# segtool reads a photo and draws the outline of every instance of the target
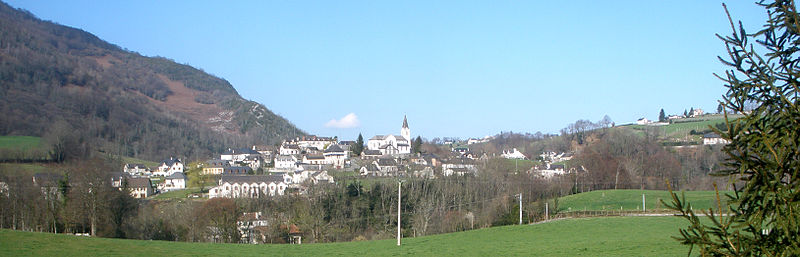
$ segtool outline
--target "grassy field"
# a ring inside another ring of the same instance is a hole
[[[48,167],[38,164],[29,164],[7,163],[0,163],[0,174],[11,175],[22,175],[31,176],[35,174],[49,171]]]
[[[23,136],[0,136],[0,148],[21,150],[25,150],[37,148],[41,146],[41,137]]]
[[[671,202],[671,198],[668,191],[648,190],[600,190],[567,196],[559,199],[559,211],[605,210],[637,210],[641,210],[642,204],[642,194],[645,194],[646,202],[646,206],[648,210],[661,209],[665,209],[664,205],[660,203],[661,198],[667,202]],[[694,209],[707,209],[713,206],[716,210],[715,191],[686,191],[686,200],[691,203]],[[727,198],[723,195],[730,192],[724,191],[720,193],[720,197],[723,201],[723,208],[725,208],[724,202]]]
[[[154,169],[160,164],[157,162],[138,159],[130,157],[122,156],[121,158],[124,163],[129,164],[142,164],[149,168]]]
[[[179,199],[183,198],[187,198],[189,194],[197,193],[201,193],[200,188],[187,188],[187,189],[171,191],[169,192],[159,194],[152,197],[152,199],[158,200]]]
[[[385,240],[339,243],[291,245],[248,245],[170,242],[77,237],[73,236],[0,230],[0,256],[80,256],[91,255],[114,256],[143,256],[147,255],[170,256],[387,256],[403,255],[424,256],[685,256],[689,248],[681,245],[670,237],[679,235],[678,229],[687,226],[683,220],[675,217],[607,217],[564,220],[534,225],[510,226],[498,227],[455,233],[403,239],[403,245],[398,247],[395,240]]]
[[[694,140],[698,140],[702,139],[702,135],[689,135],[692,130],[699,132],[709,129],[709,126],[713,126],[719,123],[724,123],[724,115],[707,115],[704,116],[693,118],[680,119],[671,124],[662,126],[651,126],[658,130],[658,135],[665,138],[673,138],[684,139],[688,138]],[[641,125],[630,125],[625,127],[633,129],[641,134],[643,129],[649,126]],[[729,119],[732,120],[742,117],[741,115],[728,115]]]

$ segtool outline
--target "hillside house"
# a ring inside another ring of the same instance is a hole
[[[646,118],[641,118],[636,121],[636,124],[641,125],[646,125],[652,123],[652,121],[651,121]]]
[[[277,169],[292,169],[296,168],[298,160],[297,159],[294,155],[280,155],[275,158],[274,163],[274,167]]]
[[[123,167],[123,172],[127,173],[131,175],[149,175],[151,172],[149,168],[142,164],[125,164]]]
[[[295,144],[284,143],[283,145],[282,143],[279,149],[279,154],[282,155],[298,155],[302,152],[301,151],[299,146]]]
[[[231,166],[230,162],[226,160],[210,160],[206,162],[206,163],[203,167],[203,174],[221,174],[223,173],[225,168]]]
[[[135,198],[146,198],[154,194],[154,191],[150,179],[145,177],[132,177],[128,178],[122,178],[127,180],[128,191],[130,189],[130,195]],[[122,190],[122,187],[119,188]]]
[[[513,150],[503,150],[502,154],[500,155],[504,158],[509,159],[527,159],[527,157],[516,149],[516,148],[511,149]]]
[[[182,173],[176,172],[171,175],[166,177],[164,183],[163,189],[165,192],[184,189],[186,188],[187,177]]]
[[[731,143],[729,142],[731,141],[722,138],[719,134],[713,133],[707,133],[703,135],[703,144],[706,145],[727,144]]]
[[[259,157],[260,153],[254,150],[246,148],[234,149],[229,149],[220,155],[220,159],[232,162],[243,162],[249,157]]]
[[[240,243],[251,244],[258,244],[260,240],[260,242],[266,241],[258,231],[262,228],[266,228],[269,224],[267,218],[262,215],[262,212],[245,212],[238,218],[237,223],[238,229],[241,236]]]
[[[337,142],[336,138],[326,137],[320,137],[313,135],[309,136],[305,136],[297,138],[292,142],[295,144],[301,149],[312,148],[320,150],[330,145],[336,144]]]
[[[704,111],[702,109],[698,108],[699,109],[694,109],[690,114],[689,113],[690,117],[698,117],[703,115],[704,113]]]
[[[345,162],[347,158],[347,154],[339,145],[335,144],[328,147],[323,153],[324,158],[326,164],[332,165],[335,169],[340,169],[344,168]]]
[[[372,150],[366,149],[362,151],[362,155],[361,155],[363,159],[371,159],[378,158],[384,154],[381,151],[377,150]]]
[[[232,198],[255,198],[271,196],[279,196],[284,195],[285,191],[288,186],[284,181],[283,176],[275,175],[264,176],[256,175],[223,175],[220,180],[218,186],[214,187],[209,190],[209,198],[223,197]]]
[[[320,165],[327,164],[326,161],[325,157],[322,155],[305,155],[304,157],[303,155],[302,163],[305,164],[316,165]]]
[[[455,159],[442,164],[442,174],[445,176],[457,175],[461,176],[469,174],[476,175],[478,170],[477,168],[472,160],[464,159]]]
[[[184,166],[180,159],[177,159],[171,156],[170,159],[166,159],[162,161],[153,173],[153,175],[159,176],[163,176],[165,177],[171,175],[176,172],[184,172]]]

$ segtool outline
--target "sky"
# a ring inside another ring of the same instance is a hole
[[[681,114],[692,107],[714,112],[726,88],[713,74],[726,71],[716,57],[726,55],[724,45],[714,34],[728,35],[731,29],[720,1],[567,1],[486,1],[68,1],[10,0],[9,5],[28,10],[39,18],[84,30],[125,49],[149,56],[161,56],[198,68],[229,81],[244,98],[257,101],[310,134],[354,140],[360,132],[367,138],[377,134],[398,134],[405,114],[413,137],[481,137],[505,131],[554,133],[581,118],[596,122],[607,115],[619,125],[642,118],[657,119],[661,108],[668,114]],[[749,1],[733,1],[727,4],[734,21],[741,20],[748,32],[755,32],[766,20],[765,10]]]

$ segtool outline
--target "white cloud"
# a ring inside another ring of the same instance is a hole
[[[353,113],[349,113],[340,119],[339,120],[333,119],[326,123],[324,126],[328,128],[355,128],[360,126],[360,122],[358,119],[357,115]]]

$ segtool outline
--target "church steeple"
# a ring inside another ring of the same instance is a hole
[[[406,116],[404,114],[403,126],[402,124],[401,132],[401,136],[403,137],[410,142],[411,142],[411,134],[410,129],[408,125]]]

